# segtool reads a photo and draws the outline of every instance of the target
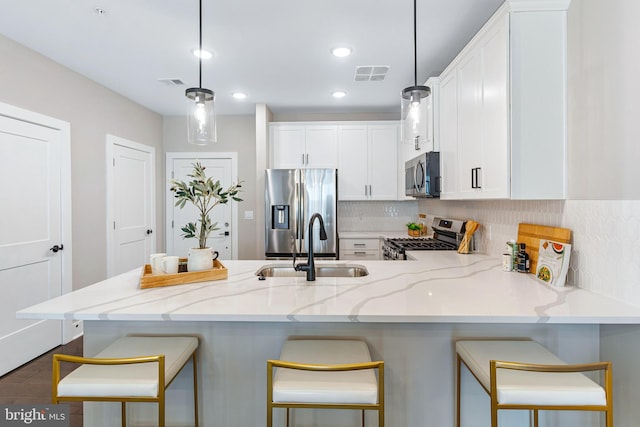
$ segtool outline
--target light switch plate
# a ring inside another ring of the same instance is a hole
[[[244,211],[244,219],[246,220],[250,220],[254,219],[254,212],[252,211]]]

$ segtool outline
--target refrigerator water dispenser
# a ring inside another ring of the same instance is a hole
[[[272,229],[289,229],[289,217],[290,205],[272,205],[271,209],[272,221]]]

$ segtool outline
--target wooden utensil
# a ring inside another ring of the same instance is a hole
[[[458,253],[465,254],[470,253],[470,243],[472,236],[479,227],[480,224],[472,220],[467,220],[465,227],[466,231],[461,243],[458,249]]]

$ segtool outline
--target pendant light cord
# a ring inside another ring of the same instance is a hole
[[[414,0],[414,12],[413,10],[414,20],[414,86],[417,86],[417,33],[416,2],[418,0]]]
[[[202,88],[202,0],[199,0],[199,88]]]

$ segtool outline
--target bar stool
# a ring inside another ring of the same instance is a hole
[[[267,427],[272,427],[273,408],[286,408],[286,425],[289,426],[289,408],[300,408],[362,409],[362,427],[365,421],[365,410],[378,410],[378,427],[384,427],[384,361],[372,361],[366,342],[355,340],[325,339],[289,339],[283,346],[279,360],[267,360]],[[376,381],[375,368],[379,373]]]
[[[501,409],[528,409],[533,412],[533,425],[538,427],[538,410],[568,410],[601,411],[606,414],[606,427],[613,427],[613,415],[611,362],[569,365],[540,344],[530,340],[464,340],[456,342],[457,364],[456,407],[456,426],[460,427],[460,381],[461,363],[465,364],[476,379],[490,396],[491,404],[491,427],[497,427],[498,423],[497,411]],[[589,371],[604,371],[603,387],[590,379],[582,373]]]
[[[165,390],[190,359],[193,367],[194,418],[196,427],[198,426],[198,410],[196,350],[198,346],[198,338],[183,336],[132,336],[118,339],[92,358],[55,354],[53,358],[52,389],[52,401],[55,405],[61,401],[121,401],[122,426],[126,427],[126,402],[158,402],[158,426],[165,427]],[[60,362],[76,363],[81,365],[62,379],[60,379]]]

